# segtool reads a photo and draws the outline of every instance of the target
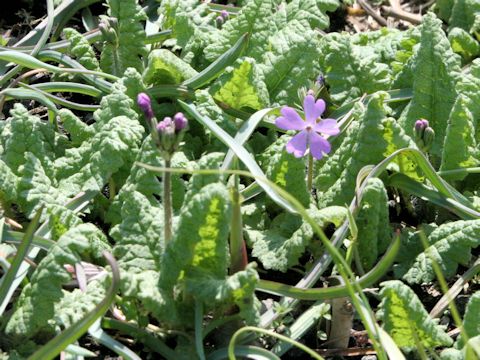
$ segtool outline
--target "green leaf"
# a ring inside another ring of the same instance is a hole
[[[320,55],[320,51],[316,33],[296,20],[288,23],[286,27],[270,38],[270,45],[268,51],[263,55],[261,67],[272,102],[286,104],[293,104],[298,102],[298,89],[308,85],[309,81],[317,78],[320,70],[317,64],[317,60]],[[299,6],[292,2],[287,6]]]
[[[72,55],[72,57],[77,59],[77,61],[87,69],[95,71],[100,71],[99,63],[97,59],[94,51],[85,37],[73,28],[65,28],[63,31],[64,36],[69,42],[68,53]]]
[[[325,29],[329,27],[330,23],[328,15],[326,13],[327,11],[332,12],[337,9],[340,4],[338,0],[293,0],[287,4],[286,10],[288,21],[294,20],[306,21],[310,24],[311,28]]]
[[[349,37],[335,32],[324,37],[321,42],[321,51],[322,55],[320,63],[321,69],[330,88],[330,95],[333,101],[339,104],[351,101],[361,96],[365,93],[369,94],[379,90],[389,90],[391,82],[391,72],[388,66],[379,62],[379,55],[367,47],[362,47],[353,45]]]
[[[119,223],[121,220],[120,212],[123,205],[131,192],[138,192],[145,196],[149,204],[155,206],[159,205],[157,198],[162,192],[162,186],[156,175],[136,164],[139,163],[145,163],[154,166],[163,167],[164,162],[157,148],[149,135],[143,142],[132,166],[128,177],[111,204],[106,216],[106,220],[114,225]]]
[[[469,300],[465,311],[463,323],[463,328],[468,337],[472,338],[480,335],[480,290],[471,295]],[[465,339],[462,338],[461,334],[457,340],[456,346],[461,349],[465,344]]]
[[[357,103],[354,116],[358,118],[359,125],[354,123],[339,147],[334,153],[327,158],[324,165],[320,168],[314,181],[319,199],[319,207],[331,205],[342,205],[350,203],[354,195],[357,174],[364,166],[378,163],[398,149],[408,147],[416,148],[413,142],[398,125],[395,120],[386,117],[391,110],[384,104],[387,94],[383,92],[379,92],[372,95],[364,110],[361,104]],[[416,167],[415,162],[405,155],[397,160],[397,170],[410,174],[416,174]]]
[[[124,116],[116,116],[104,125],[100,126],[95,125],[96,132],[94,136],[77,148],[68,149],[64,157],[56,160],[55,165],[56,173],[59,180],[59,189],[69,194],[75,194],[81,191],[91,190],[94,191],[100,191],[107,182],[110,177],[120,169],[123,165],[132,163],[138,150],[144,133],[144,129],[135,118],[128,118]]]
[[[267,148],[265,152],[261,155],[262,159],[262,167],[265,169],[266,177],[284,189],[302,203],[303,207],[308,207],[310,203],[310,194],[307,188],[305,166],[305,160],[296,158],[291,154],[287,153],[285,147],[291,136],[283,135],[277,141]]]
[[[410,103],[400,117],[399,122],[407,134],[412,135],[415,121],[419,119],[427,119],[435,132],[435,139],[430,152],[438,158],[440,158],[444,141],[449,115],[456,98],[455,82],[460,70],[458,56],[454,54],[442,29],[441,22],[431,12],[423,17],[421,28],[421,39],[419,48],[411,60],[411,70],[407,65],[405,71],[411,71],[413,75],[413,96]],[[397,76],[401,77],[402,73]]]
[[[382,181],[377,178],[372,178],[367,181],[363,193],[359,211],[356,219],[356,223],[358,228],[358,250],[361,262],[366,271],[370,270],[375,264],[379,255],[386,250],[390,242],[392,235],[392,231],[389,224],[388,203],[388,198],[386,190]]]
[[[215,277],[209,277],[204,275],[189,277],[186,281],[187,291],[192,294],[195,298],[203,301],[207,309],[214,310],[217,314],[229,308],[234,304],[237,305],[240,311],[240,316],[250,324],[256,324],[258,321],[259,313],[256,304],[257,300],[254,293],[259,278],[254,264],[248,264],[245,270],[236,273],[224,279],[220,279]]]
[[[16,302],[13,314],[7,323],[5,331],[15,342],[22,341],[44,331],[52,331],[50,320],[54,318],[55,304],[61,301],[63,294],[62,286],[70,281],[71,277],[64,265],[73,265],[84,259],[99,259],[103,250],[109,249],[108,241],[101,231],[91,224],[82,224],[66,232],[51,249],[47,255],[39,264],[32,276],[29,284],[24,287],[20,296]]]
[[[225,71],[210,88],[210,93],[216,101],[223,103],[234,109],[240,110],[243,108],[259,110],[265,107],[269,104],[269,97],[267,89],[265,85],[265,79],[263,74],[259,69],[254,59],[250,58],[244,58],[238,60],[232,67],[228,67]]]
[[[469,33],[464,30],[460,28],[454,28],[449,32],[448,37],[449,41],[454,52],[459,54],[463,57],[465,61],[469,61],[472,58],[480,54],[480,45]]]
[[[68,109],[60,109],[58,113],[59,118],[62,123],[65,130],[69,133],[72,146],[79,146],[85,141],[89,139],[94,135],[95,131],[93,126],[89,126],[86,124]]]
[[[142,57],[147,55],[147,50],[144,44],[146,36],[142,22],[146,20],[146,16],[142,9],[138,4],[138,0],[107,0],[108,8],[109,6],[108,15],[118,20],[118,27],[116,30],[116,43],[106,43],[101,54],[100,65],[103,71],[118,76],[122,76],[127,68],[132,67],[142,73],[143,67]]]
[[[472,113],[469,110],[469,104],[470,100],[461,93],[457,98],[449,117],[448,122],[442,156],[442,160],[440,170],[442,171],[467,167],[475,166],[479,164],[480,155],[475,138],[475,120]],[[448,179],[462,180],[467,174],[456,174],[448,176]]]
[[[17,201],[21,206],[26,215],[30,218],[37,212],[40,207],[45,206],[48,208],[63,207],[68,201],[66,194],[59,190],[56,182],[47,176],[40,160],[31,153],[25,152],[26,163],[21,167],[21,177],[18,183],[18,197]]]
[[[2,130],[0,137],[1,147],[0,147],[2,159],[16,175],[19,175],[20,166],[26,163],[26,151],[30,152],[39,159],[49,175],[52,175],[53,162],[57,154],[57,137],[55,133],[54,128],[50,123],[42,122],[38,117],[30,115],[23,105],[16,103],[10,113],[12,117],[8,119]]]
[[[480,246],[480,240],[478,236],[480,230],[480,220],[471,220],[467,221],[456,221],[442,225],[431,233],[428,237],[428,242],[430,246],[416,257],[410,268],[402,278],[410,283],[422,283],[431,281],[436,277],[432,266],[432,259],[437,262],[446,278],[450,278],[455,275],[459,264],[467,266],[471,258],[471,249]]]
[[[452,340],[429,316],[418,297],[408,286],[397,280],[393,280],[381,283],[382,288],[380,295],[382,299],[380,319],[383,321],[383,327],[392,337],[397,345],[404,349],[411,350],[416,349],[418,340],[424,347],[429,349],[441,346],[451,346]]]
[[[159,285],[166,290],[171,291],[182,271],[185,277],[189,277],[190,272],[201,272],[206,275],[221,279],[225,278],[229,261],[228,250],[228,233],[231,214],[231,205],[229,199],[229,194],[225,186],[219,183],[214,183],[204,187],[185,205],[180,214],[173,238],[168,245],[162,258]]]
[[[475,17],[480,14],[480,3],[475,0],[454,0],[453,6],[451,10],[451,15],[448,22],[449,24],[449,30],[456,27],[460,28],[468,32],[470,32],[473,25],[475,21]]]
[[[275,34],[278,28],[272,15],[276,12],[279,0],[249,0],[236,16],[225,23],[219,33],[205,49],[204,53],[207,60],[213,61],[220,56],[235,44],[235,43],[242,35],[246,33],[250,34],[249,42],[244,53],[245,55],[256,59],[260,59],[268,45],[268,37]]]
[[[188,64],[171,52],[165,49],[156,49],[149,54],[147,67],[143,75],[143,79],[146,85],[173,84],[178,84],[189,78],[196,76],[199,73]]]
[[[247,238],[253,245],[252,255],[260,260],[266,269],[271,269],[285,272],[291,267],[297,264],[299,259],[304,252],[312,240],[314,235],[312,228],[299,217],[288,213],[281,213],[272,222],[268,229],[251,229],[246,231]],[[312,207],[309,211],[310,214],[321,227],[325,227],[329,223],[339,226],[346,217],[346,208],[335,206],[325,208],[318,210]]]
[[[5,163],[0,159],[0,199],[3,201],[11,201],[16,199],[17,195],[17,188],[19,179]]]

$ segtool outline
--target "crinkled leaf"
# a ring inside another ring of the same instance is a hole
[[[10,201],[16,199],[17,195],[17,188],[19,179],[5,163],[0,159],[0,198],[4,201]]]
[[[480,54],[480,45],[469,33],[464,30],[460,28],[454,28],[449,32],[448,36],[452,49],[454,52],[459,54],[467,61],[476,56]]]
[[[214,183],[204,187],[185,205],[180,214],[173,238],[168,245],[161,261],[160,279],[159,283],[162,288],[169,290],[173,288],[182,271],[187,279],[191,271],[200,272],[213,277],[224,279],[226,274],[229,260],[228,253],[228,232],[231,213],[231,206],[227,189],[221,183]]]
[[[144,44],[146,36],[142,22],[146,20],[146,16],[137,0],[107,0],[108,8],[109,6],[108,15],[118,20],[118,25],[116,43],[106,43],[101,54],[100,63],[102,70],[117,76],[122,76],[127,68],[132,67],[141,72],[143,69],[143,64],[142,57],[147,55],[147,50]]]
[[[455,101],[456,95],[455,84],[459,69],[458,56],[454,54],[446,37],[441,27],[441,22],[431,12],[423,17],[420,46],[411,61],[411,70],[414,75],[412,80],[413,96],[411,101],[398,121],[408,135],[413,135],[414,122],[419,119],[427,119],[435,132],[435,138],[430,152],[440,158],[446,131],[449,115]],[[398,76],[402,76],[402,72]]]
[[[260,260],[266,269],[271,269],[285,272],[291,267],[297,264],[300,257],[313,238],[314,233],[310,225],[302,221],[301,217],[293,215],[289,213],[282,213],[273,220],[268,229],[255,230],[253,229],[245,231],[248,239],[253,245],[252,255]],[[328,223],[333,223],[337,226],[346,218],[346,208],[335,206],[324,208],[320,210],[312,208],[308,212],[321,227],[325,227]]]
[[[269,147],[266,150],[262,155],[262,164],[266,174],[267,178],[284,189],[292,195],[306,207],[308,207],[310,203],[310,194],[307,188],[306,180],[305,161],[296,158],[291,154],[287,153],[285,147],[287,143],[291,138],[290,136],[284,135]]]
[[[480,3],[475,0],[454,0],[453,5],[451,9],[451,15],[448,22],[449,24],[449,29],[457,27],[469,32],[474,24],[476,16],[480,15]]]
[[[67,109],[60,109],[58,113],[59,118],[62,123],[65,130],[69,133],[72,146],[78,146],[93,136],[95,132],[94,126],[90,126],[86,124],[74,114],[74,113]]]
[[[82,224],[66,232],[50,250],[47,255],[39,264],[32,276],[30,283],[25,286],[15,305],[14,311],[6,326],[5,332],[16,341],[28,339],[42,331],[48,330],[52,327],[49,321],[55,317],[55,304],[60,302],[63,297],[62,286],[70,281],[71,277],[63,265],[73,265],[85,259],[100,259],[102,251],[109,249],[109,244],[103,233],[92,224]]]
[[[188,64],[171,52],[165,49],[156,49],[149,54],[147,67],[143,75],[143,79],[146,85],[173,84],[178,84],[198,74],[199,73]]]
[[[85,37],[73,28],[65,28],[63,31],[64,36],[69,42],[68,53],[72,55],[82,65],[87,69],[96,71],[100,70],[99,63],[97,59],[94,51]]]
[[[314,31],[295,20],[288,23],[286,27],[270,38],[270,45],[268,50],[264,55],[260,67],[264,75],[266,85],[268,89],[272,103],[293,104],[298,101],[297,90],[303,86],[307,86],[309,81],[317,78],[320,71],[317,60],[320,55],[317,36]],[[288,5],[295,6],[293,2]]]
[[[245,58],[237,60],[233,67],[228,67],[225,71],[211,87],[210,92],[215,100],[225,104],[232,108],[239,110],[243,108],[247,108],[255,110],[259,110],[265,107],[269,104],[269,97],[267,89],[265,85],[265,79],[263,74],[260,70],[254,59],[250,58]]]
[[[480,291],[476,291],[470,298],[467,305],[464,316],[463,324],[463,328],[468,337],[472,338],[480,335]],[[456,344],[457,348],[462,348],[465,344],[465,338],[464,340],[460,334]]]
[[[294,20],[307,21],[312,28],[327,29],[330,23],[328,15],[326,13],[327,11],[332,12],[341,4],[336,0],[293,0],[287,4],[286,10],[289,21]]]
[[[388,198],[386,190],[382,181],[376,177],[368,180],[362,196],[359,212],[356,221],[358,232],[357,244],[361,262],[365,270],[370,270],[374,265],[379,255],[388,247],[391,237],[391,230],[389,222],[388,205]]]
[[[422,283],[431,281],[435,278],[435,274],[432,264],[432,259],[437,262],[446,278],[450,278],[455,274],[459,264],[467,266],[471,258],[471,249],[480,246],[480,239],[478,235],[480,232],[480,220],[470,220],[468,221],[456,221],[442,225],[430,234],[428,238],[429,247],[417,256],[404,276],[402,278],[410,283]]]
[[[399,347],[409,349],[414,349],[418,340],[425,348],[434,348],[440,346],[448,346],[452,344],[452,339],[431,319],[417,295],[408,286],[397,280],[394,280],[381,283],[382,288],[380,295],[382,299],[380,317],[383,322],[383,327],[390,335]]]
[[[332,33],[323,38],[321,49],[322,56],[320,61],[321,69],[330,88],[330,94],[333,101],[340,104],[351,101],[361,96],[365,93],[370,94],[379,90],[389,90],[391,82],[391,71],[387,65],[379,62],[379,55],[367,47],[363,47],[352,45],[349,36]]]
[[[100,191],[107,182],[110,177],[121,168],[124,164],[132,162],[139,147],[143,136],[144,130],[137,120],[123,116],[113,117],[106,125],[96,127],[96,132],[94,136],[77,148],[67,149],[65,157],[56,160],[55,165],[57,176],[60,179],[59,184],[59,188],[66,193],[73,194],[87,190]]]

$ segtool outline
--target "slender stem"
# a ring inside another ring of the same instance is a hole
[[[243,224],[241,210],[241,204],[239,190],[239,176],[234,174],[234,185],[231,189],[232,206],[233,208],[231,221],[230,242],[230,254],[231,260],[230,273],[233,274],[244,269],[248,262],[245,244],[243,237]],[[237,161],[235,161],[235,169],[237,165]]]
[[[163,196],[164,218],[164,242],[166,247],[171,239],[172,235],[172,208],[171,185],[171,173],[168,171],[164,171],[163,176]],[[171,168],[171,159],[165,159],[165,168]]]
[[[312,154],[310,153],[309,152],[308,159],[307,178],[307,187],[309,192],[313,191],[312,190],[313,172],[313,166],[314,166]]]

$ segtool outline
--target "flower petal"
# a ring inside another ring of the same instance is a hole
[[[299,158],[305,155],[306,152],[308,139],[310,135],[306,130],[303,130],[292,138],[286,145],[286,149],[288,153],[292,153],[295,157]],[[309,132],[312,133],[314,132]]]
[[[285,106],[281,109],[281,113],[283,116],[277,118],[275,122],[276,126],[284,130],[303,130],[306,124],[297,112],[293,108]]]
[[[312,155],[315,159],[320,160],[324,155],[324,153],[327,154],[331,151],[331,146],[329,142],[317,133],[313,132],[312,132],[310,136],[310,151]]]
[[[324,119],[317,123],[315,124],[314,129],[317,133],[318,132],[329,135],[337,135],[340,133],[340,129],[338,124],[336,120],[334,119]]]
[[[325,104],[324,100],[320,99],[315,102],[315,98],[311,95],[307,95],[304,99],[304,108],[305,116],[307,123],[312,124],[314,124],[316,121],[325,110],[326,105]]]

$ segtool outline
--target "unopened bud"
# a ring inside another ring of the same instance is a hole
[[[309,89],[306,94],[309,95],[314,96],[312,97],[316,97],[316,94],[314,90],[313,89]]]
[[[435,133],[432,127],[427,127],[424,132],[423,140],[425,149],[428,150],[432,145],[434,141],[435,137]]]
[[[188,125],[188,121],[184,114],[180,112],[179,112],[174,115],[175,132],[177,132],[177,133],[185,129]]]
[[[219,28],[220,29],[223,25],[225,21],[225,19],[221,16],[219,16],[215,19],[217,28]]]
[[[421,150],[425,152],[429,150],[433,143],[435,136],[434,130],[429,126],[428,120],[424,119],[420,119],[415,122],[414,129],[414,135],[415,141],[417,145]]]
[[[150,121],[153,117],[154,115],[151,104],[151,100],[149,96],[145,93],[139,93],[137,97],[137,103],[139,107],[144,113],[146,118]]]
[[[220,13],[221,17],[225,20],[227,20],[229,18],[229,14],[228,11],[224,10],[223,9]]]
[[[317,77],[316,81],[316,85],[319,87],[322,87],[323,86],[325,82],[325,78],[324,78],[323,74],[321,74]]]

